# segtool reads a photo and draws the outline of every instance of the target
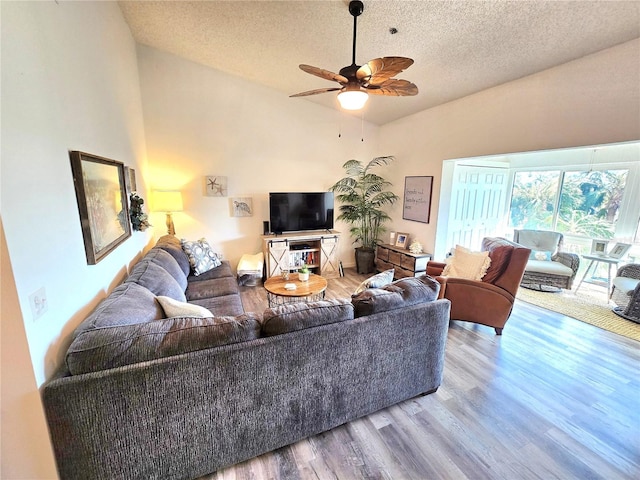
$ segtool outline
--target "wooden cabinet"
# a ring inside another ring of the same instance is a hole
[[[414,276],[420,276],[426,274],[427,262],[432,259],[432,255],[428,253],[414,254],[407,250],[387,244],[378,244],[376,252],[376,267],[379,272],[393,268],[395,269],[394,278],[398,278]]]
[[[337,255],[340,233],[336,231],[304,232],[263,236],[263,251],[266,263],[266,272],[267,278],[278,275],[284,270],[295,270],[305,262],[313,272],[325,277],[334,277],[339,275],[339,261]]]

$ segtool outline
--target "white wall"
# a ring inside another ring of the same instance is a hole
[[[2,296],[3,370],[11,368],[11,375],[2,377],[2,478],[55,478],[50,451],[39,439],[49,439],[39,405],[38,388],[61,362],[71,332],[80,321],[123,276],[130,263],[150,241],[151,233],[136,233],[97,265],[87,266],[70,165],[68,150],[81,150],[121,161],[137,170],[143,192],[146,167],[144,136],[135,44],[116,2],[4,2],[0,2],[2,35],[1,213],[6,241],[10,264],[3,255]],[[42,287],[46,290],[49,310],[35,322],[29,306],[29,296]],[[17,352],[12,363],[8,363],[5,352]],[[25,443],[25,433],[34,439]]]
[[[425,224],[402,220],[402,209],[400,204],[392,212],[394,229],[409,233],[420,240],[426,251],[434,253],[442,167],[442,162],[448,159],[630,141],[640,139],[640,38],[615,47],[507,84],[502,85],[399,120],[381,127],[380,132],[381,149],[392,149],[402,160],[401,168],[393,170],[393,184],[402,185],[406,175],[435,175],[430,224]]]
[[[184,212],[173,215],[177,236],[190,239],[204,237],[235,266],[243,253],[256,253],[261,250],[262,222],[269,219],[268,196],[269,191],[325,191],[344,173],[340,165],[352,158],[366,161],[382,153],[377,149],[378,127],[364,121],[364,143],[362,133],[363,125],[361,120],[300,99],[290,98],[284,94],[145,46],[139,46],[139,64],[150,173],[150,188],[182,190],[184,199]],[[222,175],[228,178],[229,197],[209,197],[202,195],[205,175]],[[232,197],[252,197],[254,210],[253,217],[230,217],[229,201]],[[345,233],[339,254],[345,266],[354,265],[353,250],[347,226],[337,223],[335,228]],[[154,235],[162,235],[165,231],[163,214],[153,214]]]

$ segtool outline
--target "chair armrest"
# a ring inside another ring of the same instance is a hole
[[[426,274],[434,278],[440,276],[446,265],[446,263],[433,261],[428,261],[427,265]]]
[[[557,261],[571,268],[574,273],[574,277],[578,270],[580,263],[580,259],[579,255],[573,253],[565,252],[558,252],[553,258],[554,261]]]
[[[640,279],[640,264],[628,264],[619,268],[617,272],[616,276],[629,278]]]

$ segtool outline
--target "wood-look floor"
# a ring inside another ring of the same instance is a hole
[[[518,300],[502,337],[496,335],[492,328],[462,322],[452,322],[449,331],[443,384],[435,394],[411,399],[324,433],[204,477],[211,480],[283,479],[640,479],[640,343]],[[364,277],[347,268],[345,277],[330,280],[326,298],[347,297]],[[266,291],[260,287],[242,287],[242,298],[246,311],[266,308]]]

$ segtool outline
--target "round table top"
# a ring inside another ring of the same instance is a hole
[[[308,281],[299,281],[297,273],[292,273],[287,281],[280,276],[273,276],[266,280],[263,286],[269,292],[275,295],[287,297],[302,297],[315,295],[324,291],[327,287],[327,280],[321,276],[316,274],[310,273]],[[297,288],[293,290],[285,289],[285,284],[294,284]]]

